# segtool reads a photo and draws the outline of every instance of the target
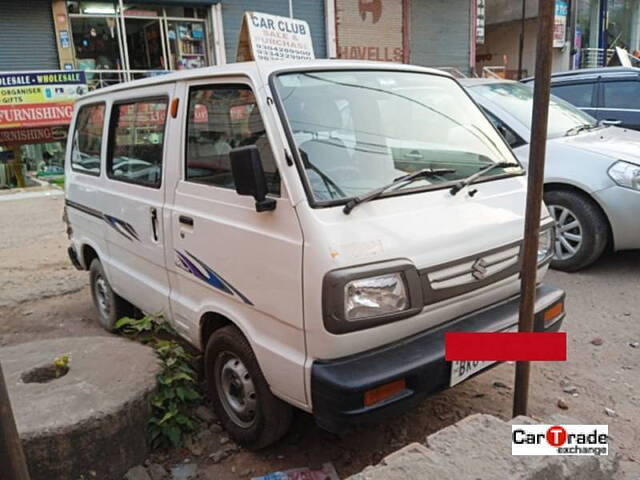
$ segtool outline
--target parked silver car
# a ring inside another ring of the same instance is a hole
[[[576,271],[596,261],[607,247],[615,250],[640,249],[640,132],[600,124],[592,117],[557,97],[552,97],[549,110],[548,136],[545,175],[544,199],[556,221],[555,256],[551,265],[559,270]],[[507,140],[522,163],[526,165],[528,161],[533,99],[533,89],[527,86],[513,81],[481,79],[467,79],[460,81],[484,110],[497,128]]]

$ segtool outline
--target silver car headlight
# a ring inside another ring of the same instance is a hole
[[[424,306],[423,297],[423,283],[422,278],[415,266],[407,259],[396,259],[386,261],[337,269],[327,272],[323,280],[322,306],[324,326],[329,333],[341,334],[374,327],[408,318],[421,312]]]
[[[618,161],[609,168],[608,173],[614,182],[620,186],[637,190],[640,190],[640,165],[624,161]]]
[[[543,227],[539,234],[537,256],[538,264],[542,263],[550,258],[554,253],[554,230],[552,226],[550,227]]]
[[[381,316],[401,312],[409,308],[409,299],[403,273],[391,273],[349,281],[344,288],[344,297],[345,319],[349,321],[353,321]]]

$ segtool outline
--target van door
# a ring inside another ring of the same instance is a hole
[[[302,233],[294,208],[281,181],[274,154],[284,151],[282,144],[274,150],[270,140],[280,141],[262,119],[261,110],[269,107],[258,102],[248,79],[236,77],[196,82],[180,86],[183,118],[181,130],[183,143],[173,142],[171,146],[182,160],[173,193],[168,191],[166,209],[172,239],[167,258],[171,287],[171,304],[176,326],[196,343],[200,342],[200,323],[205,313],[213,313],[231,320],[246,336],[274,393],[295,403],[305,404],[304,373],[305,352],[302,305]],[[260,152],[269,187],[269,195],[277,204],[275,211],[256,213],[254,198],[236,194],[228,153],[235,148],[256,144]]]
[[[162,215],[164,200],[165,135],[168,104],[173,93],[174,85],[168,84],[151,88],[123,91],[114,95],[110,110],[109,134],[106,163],[107,179],[105,189],[104,218],[108,226],[107,239],[110,257],[107,269],[113,289],[120,295],[147,313],[170,316],[168,276],[166,272]]]

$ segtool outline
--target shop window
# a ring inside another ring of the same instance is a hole
[[[113,108],[110,131],[108,169],[109,177],[116,180],[157,188],[161,186],[163,152],[167,102],[165,98],[152,100],[144,100],[137,102],[116,104]]]
[[[229,152],[234,148],[252,145],[256,145],[260,152],[267,180],[269,193],[280,196],[280,178],[261,116],[251,89],[244,86],[209,86],[192,88],[190,94],[187,129],[186,170],[186,180],[231,189],[235,188],[231,171]]]
[[[77,63],[77,68],[84,70],[116,70],[121,68],[118,40],[118,34],[115,17],[71,17],[71,23],[75,52]]]
[[[74,171],[95,175],[99,175],[101,170],[101,151],[105,106],[103,103],[99,104],[83,106],[78,113],[76,123],[72,144],[71,161],[71,166]]]
[[[570,84],[552,85],[551,89],[551,93],[578,107],[592,107],[593,97],[593,83],[582,83],[580,84]]]
[[[602,83],[604,91],[603,106],[605,108],[640,109],[640,81],[617,81],[615,82],[604,82]]]

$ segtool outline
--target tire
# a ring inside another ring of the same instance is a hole
[[[94,305],[98,314],[98,320],[104,329],[111,332],[117,320],[125,316],[129,316],[133,314],[133,307],[129,303],[114,292],[109,283],[100,260],[94,259],[91,263],[89,270],[90,274],[90,284],[92,297]]]
[[[551,267],[558,270],[573,272],[586,267],[596,261],[602,254],[607,245],[609,232],[608,223],[603,213],[593,200],[586,195],[568,190],[552,190],[545,193],[544,200],[556,222],[555,235],[556,239],[554,256],[551,263]]]
[[[209,339],[205,351],[205,375],[207,392],[215,410],[224,427],[237,444],[252,450],[257,450],[268,446],[276,442],[286,434],[292,422],[292,407],[273,395],[262,373],[255,356],[248,342],[241,332],[235,326],[226,326],[214,332]]]

